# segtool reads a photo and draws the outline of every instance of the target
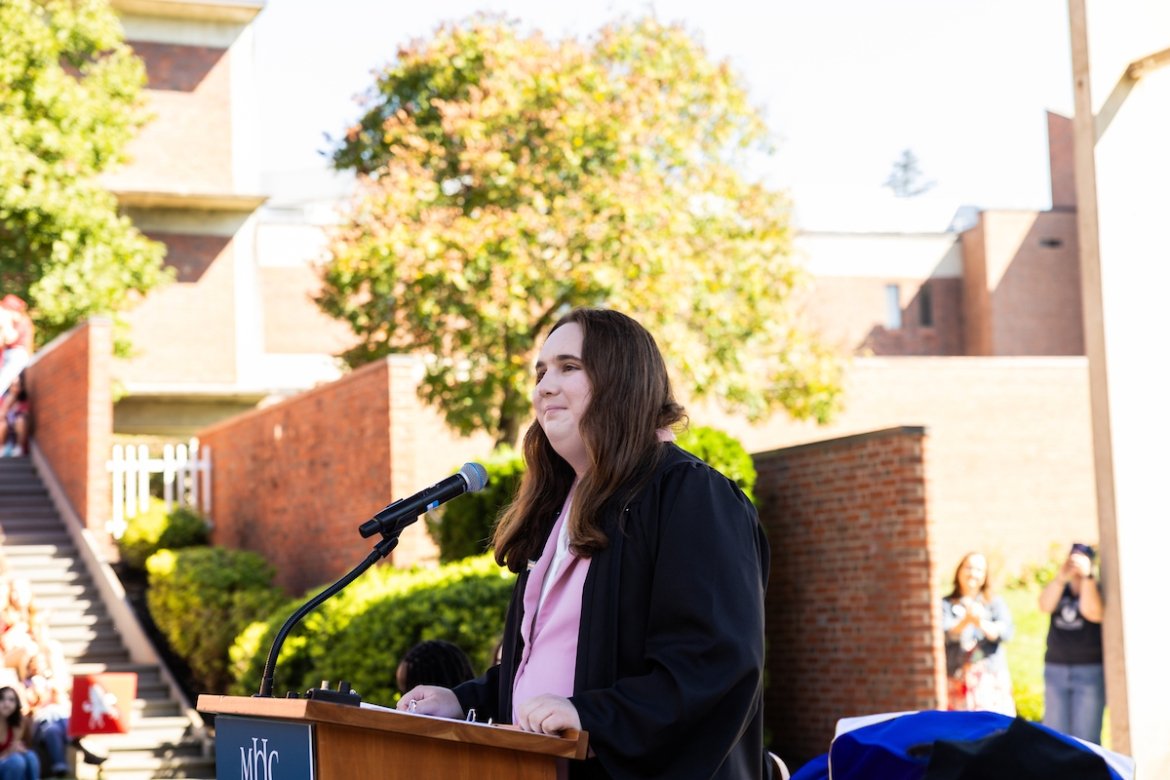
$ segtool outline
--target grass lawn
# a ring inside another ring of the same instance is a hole
[[[1011,613],[1015,626],[1015,636],[1006,646],[1015,702],[1019,716],[1034,721],[1041,720],[1043,713],[1043,663],[1049,619],[1048,615],[1040,611],[1037,603],[1040,590],[1039,586],[1030,585],[1003,590],[1000,594],[1004,599]]]

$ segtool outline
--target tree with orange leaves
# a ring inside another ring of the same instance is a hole
[[[403,47],[366,96],[365,113],[333,151],[334,165],[359,173],[360,189],[322,267],[321,308],[351,325],[359,343],[342,357],[355,366],[399,351],[422,354],[427,371],[419,391],[460,431],[484,430],[511,444],[528,415],[533,345],[558,316],[574,305],[600,305],[628,311],[658,335],[685,396],[716,398],[728,408],[758,419],[782,407],[797,418],[828,419],[840,395],[838,362],[803,329],[788,301],[803,275],[790,257],[789,202],[750,175],[751,163],[770,153],[764,122],[727,62],[713,62],[687,30],[648,18],[609,25],[588,42],[521,34],[515,23],[480,16],[463,23],[442,25],[432,37]]]

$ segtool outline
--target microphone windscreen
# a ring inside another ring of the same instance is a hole
[[[478,492],[488,485],[488,476],[485,467],[478,463],[472,462],[468,462],[460,469],[460,473],[466,481],[468,486],[468,492]]]

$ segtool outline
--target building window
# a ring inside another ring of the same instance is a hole
[[[926,282],[920,287],[918,298],[918,303],[919,325],[923,327],[933,327],[933,306],[930,283]]]
[[[899,285],[895,284],[886,284],[885,289],[886,319],[885,324],[886,329],[891,330],[897,330],[902,328],[902,311],[900,303],[900,292]]]

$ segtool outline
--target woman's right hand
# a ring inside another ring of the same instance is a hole
[[[397,705],[398,710],[433,716],[456,719],[462,719],[464,715],[463,709],[457,698],[451,689],[436,686],[422,685],[414,688],[406,692],[399,701]]]

